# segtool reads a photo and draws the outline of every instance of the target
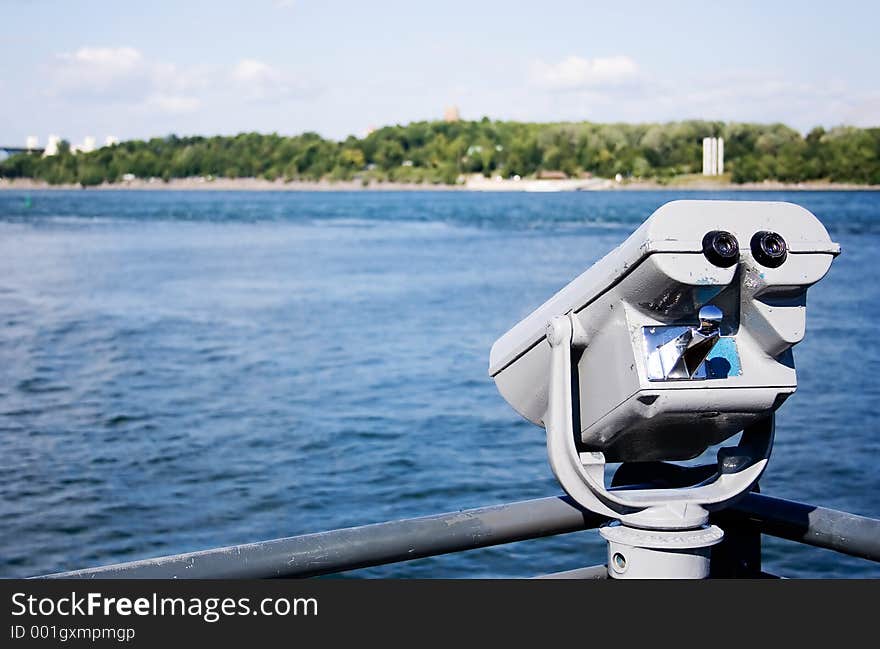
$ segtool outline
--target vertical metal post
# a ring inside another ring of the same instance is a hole
[[[710,570],[710,577],[718,579],[757,578],[762,575],[761,533],[758,527],[748,520],[725,516],[723,511],[710,515],[710,521],[718,525],[724,532],[724,540],[712,548]],[[757,484],[751,489],[754,494],[761,490]]]
[[[724,526],[724,538],[722,542],[712,548],[710,564],[710,577],[722,579],[751,578],[758,578],[762,575],[761,562],[761,535],[757,528],[750,524],[728,524]]]

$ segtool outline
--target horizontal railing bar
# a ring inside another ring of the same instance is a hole
[[[568,497],[551,497],[405,520],[388,522],[99,567],[52,574],[45,578],[252,578],[316,576],[595,528],[608,519],[579,509]],[[720,515],[748,521],[763,533],[837,551],[857,557],[880,561],[880,521],[831,509],[750,493]]]
[[[865,517],[840,511],[754,493],[749,493],[733,506],[718,515],[723,517],[731,516],[746,520],[756,526],[759,531],[765,534],[811,545],[874,561],[880,561],[880,520]]]
[[[192,578],[239,578],[308,577],[391,563],[595,528],[608,519],[579,509],[567,496],[538,499],[406,520],[388,522],[132,562],[46,575],[50,578]]]

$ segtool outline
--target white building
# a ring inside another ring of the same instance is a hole
[[[86,136],[81,144],[72,146],[70,150],[74,153],[89,153],[95,151],[96,147],[96,138],[93,136]]]
[[[26,137],[26,144],[25,148],[29,150],[33,150],[39,148],[39,137],[31,135]]]
[[[89,153],[97,150],[97,139],[93,136],[86,136],[80,144],[72,145],[70,148],[71,153]],[[49,135],[47,144],[44,152],[44,156],[52,156],[58,154],[59,146],[62,140],[58,135]],[[113,135],[109,135],[105,137],[103,146],[113,146],[119,144],[119,138]],[[26,148],[31,149],[37,149],[39,141],[37,136],[28,136],[27,141]]]
[[[58,148],[61,141],[60,137],[56,135],[49,135],[46,147],[44,151],[44,156],[53,156],[58,154]]]
[[[715,176],[724,174],[724,142],[723,138],[707,137],[703,139],[703,176]]]

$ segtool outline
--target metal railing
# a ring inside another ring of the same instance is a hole
[[[100,579],[127,578],[252,578],[311,577],[596,528],[606,522],[605,518],[580,509],[568,497],[551,497],[418,518],[394,521],[86,569],[50,574],[43,577]],[[713,552],[712,567],[713,577],[763,576],[760,565],[760,534],[765,534],[880,562],[880,521],[831,509],[750,493],[731,507],[713,516],[713,521],[726,531],[726,540]],[[546,576],[562,578],[604,577],[603,567],[590,567]]]

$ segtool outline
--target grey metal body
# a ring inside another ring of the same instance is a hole
[[[608,520],[582,510],[567,497],[552,497],[421,518],[390,522],[100,567],[52,574],[44,577],[100,579],[127,578],[242,578],[309,577],[380,565],[595,528]],[[830,509],[750,493],[719,515],[718,525],[748,525],[763,533],[880,562],[880,521]]]
[[[815,215],[791,203],[722,201],[674,201],[661,206],[629,238],[496,341],[490,353],[489,371],[503,397],[524,417],[545,428],[549,463],[562,488],[582,507],[624,523],[601,530],[609,545],[609,575],[615,578],[679,577],[696,578],[709,576],[711,546],[721,542],[724,532],[708,523],[709,513],[727,505],[756,484],[767,464],[772,447],[775,410],[795,391],[797,384],[791,349],[806,333],[806,290],[825,275],[839,249]],[[698,483],[658,488],[654,481],[615,491],[605,485],[606,462],[640,463],[691,459],[742,431],[742,441],[734,448],[720,449],[715,475]]]
[[[817,218],[802,207],[790,203],[735,201],[673,201],[659,208],[630,237],[497,340],[490,353],[489,371],[502,395],[519,414],[537,425],[545,425],[550,402],[552,347],[546,338],[546,326],[556,317],[571,314],[575,330],[581,330],[576,366],[579,392],[576,397],[579,440],[587,450],[602,452],[608,461],[688,460],[774,411],[796,388],[795,368],[788,350],[805,336],[807,288],[824,277],[839,249]],[[645,348],[650,331],[674,326],[677,333],[699,324],[698,311],[709,304],[725,314],[719,325],[726,352],[706,372],[701,369],[691,380],[659,379],[649,367],[653,350]],[[754,233],[770,229],[785,238],[788,258],[775,269],[760,264],[748,248]],[[739,259],[729,267],[714,266],[703,253],[702,237],[710,231],[726,231],[739,242]]]

